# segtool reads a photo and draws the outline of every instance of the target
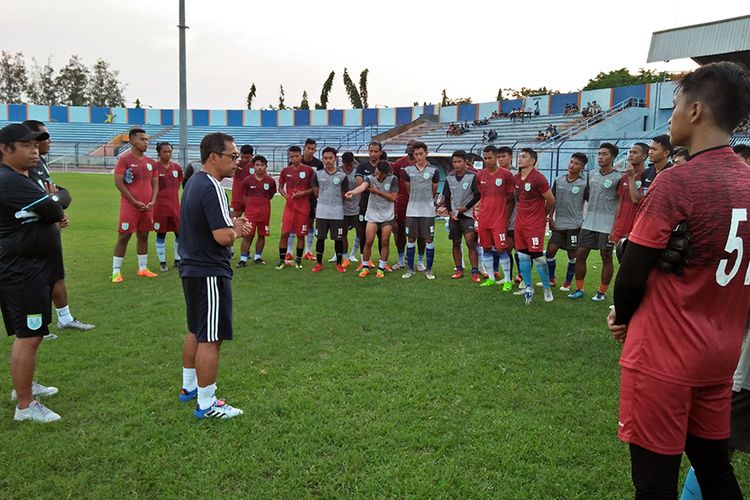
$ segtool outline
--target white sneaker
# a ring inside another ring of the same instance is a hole
[[[354,255],[351,255],[347,258],[351,261],[349,262],[359,262],[359,260]]]
[[[48,333],[48,334],[43,336],[43,340],[56,340],[58,337],[58,335],[52,333]]]
[[[425,270],[425,278],[429,280],[433,280],[436,278],[434,274],[431,270],[427,270],[426,272]]]
[[[331,263],[336,262],[337,258],[335,254],[326,262]]]
[[[518,285],[518,289],[520,290],[524,290],[526,289],[526,285],[524,281],[522,279]]]
[[[45,386],[35,381],[32,381],[32,397],[43,396],[51,396],[56,394],[59,392],[57,387],[51,386]],[[11,396],[11,401],[17,401],[17,394],[15,389],[12,389]]]
[[[526,293],[526,289],[524,288],[522,289],[520,289],[514,292],[513,291],[513,295],[517,296],[521,296],[525,294]]]
[[[197,405],[193,415],[199,419],[213,418],[222,419],[227,419],[239,416],[244,414],[243,410],[236,408],[221,400],[217,400],[212,406],[204,410]]]
[[[403,279],[409,279],[413,277],[414,276],[414,272],[407,270],[402,276]]]
[[[416,271],[419,272],[424,272],[426,269],[423,263],[419,262],[418,262],[416,266]]]
[[[565,292],[569,292],[571,288],[569,287],[571,286],[567,286],[564,284],[561,286],[560,286],[559,290]]]
[[[73,319],[70,323],[62,324],[58,319],[57,326],[58,329],[74,329],[82,331],[86,331],[94,329],[96,325],[84,323],[77,319]]]
[[[544,301],[547,302],[551,302],[555,299],[554,298],[551,288],[544,288]]]
[[[21,421],[28,420],[36,422],[45,423],[58,421],[61,419],[60,415],[46,407],[37,401],[32,401],[28,408],[21,410],[17,406],[15,410],[14,421]]]

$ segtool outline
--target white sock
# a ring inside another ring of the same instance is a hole
[[[495,278],[493,270],[493,259],[492,252],[488,251],[483,253],[482,262],[488,275],[488,279],[495,282]]]
[[[174,260],[178,261],[180,260],[179,249],[179,241],[177,237],[174,242]]]
[[[312,249],[312,246],[314,238],[314,234],[311,232],[306,235],[305,242],[305,253],[310,253]]]
[[[295,233],[291,233],[289,236],[287,247],[287,254],[295,255]]]
[[[188,391],[196,390],[197,385],[196,368],[183,368],[183,378],[182,387]]]
[[[215,398],[216,385],[215,383],[205,387],[198,387],[198,406],[203,410],[207,409],[213,405],[217,400],[216,396]]]
[[[115,274],[121,271],[122,264],[124,259],[123,257],[115,257],[117,256],[113,257],[113,274]]]
[[[148,259],[148,255],[147,254],[143,255],[137,255],[139,271],[142,271],[147,269]]]
[[[387,263],[386,261],[381,259],[380,261],[379,259],[378,265],[379,269],[384,270]]]
[[[511,271],[511,263],[512,263],[510,255],[508,252],[506,252],[500,255],[500,265],[504,275],[504,282],[510,282],[513,280],[513,276],[510,275]]]
[[[357,236],[355,236],[351,249],[350,253],[350,257],[352,257],[356,256],[357,249],[359,248],[360,244],[359,240]]]
[[[58,320],[61,324],[65,325],[73,321],[74,319],[69,310],[69,306],[65,306],[61,308],[56,308]]]
[[[262,258],[262,254],[258,253],[255,253],[254,255],[254,259],[257,260],[261,260]]]
[[[241,254],[240,258],[240,262],[247,262],[249,257],[249,254]]]
[[[157,238],[155,243],[157,255],[159,262],[166,262],[166,244],[165,240]]]

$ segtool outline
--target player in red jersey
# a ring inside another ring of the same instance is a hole
[[[180,165],[172,161],[173,147],[169,142],[161,142],[156,145],[156,150],[159,157],[156,167],[159,187],[154,210],[154,230],[157,234],[156,241],[156,248],[162,272],[168,271],[166,260],[165,240],[167,231],[175,234],[174,247],[174,266],[178,265],[180,260],[179,253],[179,212],[180,208],[179,195],[179,189],[183,179],[183,173]]]
[[[643,196],[643,189],[641,177],[645,169],[645,162],[648,157],[649,146],[641,142],[633,144],[628,154],[626,174],[620,180],[617,193],[620,200],[616,213],[609,241],[616,244],[623,237],[627,236],[632,229],[639,203]]]
[[[303,164],[300,146],[291,146],[288,150],[290,165],[284,168],[280,173],[278,186],[279,192],[286,200],[282,220],[281,236],[279,244],[279,261],[276,267],[277,270],[283,269],[289,236],[291,232],[296,235],[297,241],[295,265],[298,269],[303,268],[301,264],[305,241],[305,237],[309,229],[310,200],[309,199],[313,192],[312,187],[312,180],[314,169]]]
[[[530,304],[533,299],[534,290],[531,278],[532,260],[540,277],[544,291],[544,302],[550,302],[554,299],[551,289],[547,264],[544,255],[544,240],[546,227],[550,214],[554,208],[555,200],[548,181],[536,168],[537,154],[533,149],[523,148],[518,160],[519,171],[514,177],[517,206],[515,226],[515,243],[519,258],[519,266],[526,288],[514,293],[524,295],[526,304]]]
[[[498,252],[504,275],[502,286],[504,291],[508,292],[512,290],[511,258],[508,249],[508,225],[515,201],[514,193],[515,189],[513,176],[510,170],[499,167],[497,159],[497,147],[488,144],[483,150],[483,168],[478,175],[478,186],[481,197],[481,207],[479,211],[478,229],[484,267],[488,274],[488,279],[480,286],[490,286],[496,284],[496,277],[493,270],[494,266],[494,252]]]
[[[688,148],[690,160],[679,167],[662,171],[651,186],[638,211],[614,286],[615,310],[608,316],[608,325],[616,341],[623,342],[619,423],[619,438],[630,445],[632,477],[637,497],[677,498],[677,486],[683,450],[693,466],[704,498],[738,499],[743,497],[728,458],[732,377],[739,358],[750,302],[750,170],[732,151],[728,143],[733,129],[750,114],[750,78],[739,65],[725,62],[706,65],[686,75],[679,84],[670,121],[670,143]],[[686,224],[690,237],[690,257],[680,276],[662,271],[656,264],[677,225]],[[709,178],[710,193],[705,192]]]
[[[242,185],[243,181],[247,176],[252,175],[254,166],[253,156],[254,148],[250,145],[246,144],[241,146],[240,151],[240,159],[236,170],[232,180],[232,202],[230,208],[230,212],[232,216],[236,216],[242,212],[244,208],[244,199],[242,193]]]
[[[238,267],[246,267],[249,257],[249,252],[254,236],[258,237],[255,248],[254,264],[266,264],[262,259],[262,254],[265,243],[265,238],[271,234],[269,229],[271,209],[271,201],[277,190],[277,186],[275,180],[267,174],[267,160],[264,156],[258,155],[253,158],[253,173],[244,179],[241,190],[241,194],[244,200],[243,212],[250,225],[250,235],[243,237],[241,248],[241,254]]]
[[[158,172],[155,161],[145,156],[149,138],[142,128],[133,128],[129,132],[130,151],[119,158],[114,170],[115,185],[121,194],[120,214],[118,230],[118,239],[114,250],[112,282],[119,283],[123,280],[121,270],[123,259],[131,236],[135,231],[137,238],[138,276],[153,278],[158,276],[147,268],[148,252],[148,234],[153,228],[153,209],[158,193]]]

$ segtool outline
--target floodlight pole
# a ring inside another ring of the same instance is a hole
[[[187,102],[186,77],[186,51],[185,30],[189,28],[185,23],[185,0],[179,0],[179,102],[179,129],[181,162],[184,169],[187,167]]]

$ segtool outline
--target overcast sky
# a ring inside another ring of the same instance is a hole
[[[369,106],[410,106],[414,101],[439,102],[443,88],[450,97],[471,97],[474,102],[494,101],[499,87],[547,87],[565,92],[581,89],[596,73],[622,67],[679,70],[696,67],[690,60],[645,65],[652,31],[750,14],[750,5],[740,0],[686,0],[671,2],[632,0],[626,2],[540,1],[514,4],[468,0],[431,1],[382,0],[378,2],[318,1],[187,0],[188,107],[242,109],[252,81],[258,86],[254,108],[278,105],[279,83],[284,85],[287,106],[299,105],[303,90],[307,90],[312,106],[320,95],[321,87],[331,70],[337,71],[329,107],[350,108],[341,77],[345,66],[356,83],[362,70],[369,68]],[[89,66],[100,56],[120,72],[129,106],[138,98],[145,107],[178,107],[178,0],[38,0],[32,3],[14,1],[4,3],[0,21],[0,48],[44,61],[51,55],[54,67],[61,68],[72,54],[79,54]]]

